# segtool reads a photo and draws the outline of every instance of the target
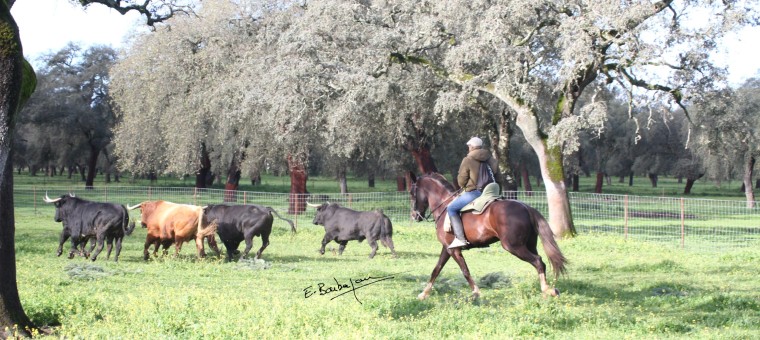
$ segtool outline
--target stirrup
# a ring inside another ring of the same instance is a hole
[[[469,242],[460,240],[461,239],[455,238],[452,242],[448,247],[448,249],[460,248],[469,244]]]

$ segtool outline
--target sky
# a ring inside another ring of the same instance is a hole
[[[44,53],[58,51],[70,42],[78,42],[85,48],[92,45],[103,44],[118,48],[123,45],[123,39],[131,32],[145,25],[145,19],[135,12],[123,15],[100,4],[94,4],[85,9],[78,5],[73,5],[67,0],[16,0],[11,12],[19,27],[24,53],[28,60],[33,63],[36,58]]]
[[[117,49],[123,45],[124,38],[138,28],[145,29],[144,19],[134,12],[124,15],[98,4],[90,5],[86,11],[78,5],[73,5],[67,0],[17,0],[11,11],[19,26],[25,56],[34,64],[37,57],[44,53],[58,51],[70,41],[78,42],[85,48],[97,44],[109,45]],[[729,83],[733,86],[741,85],[748,78],[760,75],[760,27],[746,28],[739,33],[728,37],[721,46],[723,53],[715,57],[715,61],[729,68]]]

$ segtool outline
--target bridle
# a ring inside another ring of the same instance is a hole
[[[414,182],[411,187],[411,192],[413,192],[413,203],[412,207],[416,217],[420,217],[429,223],[431,221],[429,217],[451,199],[457,196],[462,190],[462,187],[451,194],[446,198],[439,203],[435,208],[431,209],[427,216],[422,215],[417,208],[417,182]],[[438,218],[434,221],[437,222]],[[443,215],[441,214],[439,217]]]

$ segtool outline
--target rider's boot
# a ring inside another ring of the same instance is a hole
[[[447,247],[450,249],[457,248],[465,246],[469,244],[466,240],[464,235],[464,231],[463,224],[461,217],[458,213],[454,215],[449,215],[449,217],[451,224],[455,237],[454,241]]]

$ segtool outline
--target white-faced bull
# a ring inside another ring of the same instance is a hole
[[[320,250],[320,254],[324,254],[326,244],[332,241],[339,243],[339,254],[342,254],[348,241],[352,240],[356,240],[360,242],[366,238],[371,248],[371,252],[368,258],[373,258],[378,248],[377,241],[380,240],[384,245],[390,249],[395,258],[396,255],[392,239],[392,225],[390,220],[385,216],[381,210],[362,212],[346,208],[334,203],[325,203],[318,205],[307,203],[308,205],[317,209],[316,215],[313,220],[313,224],[324,226],[325,232]]]
[[[242,254],[242,258],[246,258],[253,245],[253,237],[260,236],[262,241],[262,245],[256,254],[256,259],[260,258],[264,250],[269,244],[269,237],[272,231],[273,219],[272,212],[279,218],[289,223],[292,233],[296,231],[295,227],[292,221],[281,217],[273,208],[256,205],[210,205],[204,208],[204,218],[211,224],[217,224],[217,233],[224,244],[226,248],[227,256],[226,260],[231,262],[233,255],[237,254],[237,248],[244,239],[246,243],[246,247]]]
[[[115,261],[117,261],[120,253],[124,236],[131,234],[135,227],[134,222],[130,224],[128,212],[123,205],[108,203],[93,202],[76,197],[71,194],[52,199],[46,194],[44,201],[48,203],[53,203],[56,208],[54,220],[63,224],[57,252],[58,257],[62,254],[62,247],[68,237],[71,236],[71,249],[68,257],[72,259],[77,248],[81,245],[84,252],[84,246],[89,238],[96,237],[97,247],[91,257],[92,262],[96,260],[98,255],[103,249],[106,240],[108,244],[107,257],[109,259],[114,239],[116,242]],[[85,252],[85,257],[89,255]]]

